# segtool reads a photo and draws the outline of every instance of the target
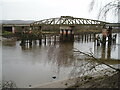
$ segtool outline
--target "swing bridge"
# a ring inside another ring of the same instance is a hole
[[[64,26],[69,27],[74,27],[74,30],[82,30],[80,29],[84,30],[82,29],[87,30],[89,29],[94,30],[99,30],[103,27],[102,26],[106,24],[107,23],[102,21],[89,19],[82,18],[78,18],[70,16],[60,16],[62,17],[55,18],[45,19],[38,21],[36,21],[30,24],[30,26],[34,28],[37,27],[40,29],[45,30],[49,29],[50,30],[59,30],[61,26],[62,28]]]
[[[76,25],[102,25],[106,23],[106,22],[101,21],[97,20],[88,19],[82,18],[77,18],[70,16],[62,16],[59,18],[54,18],[46,19],[38,21],[31,23],[31,26],[35,26],[46,25],[69,25],[67,26]]]
[[[36,28],[44,30],[59,30],[60,26],[63,26],[74,27],[74,30],[78,30],[83,29],[87,30],[90,29],[94,30],[98,29],[100,30],[103,25],[107,24],[107,22],[96,20],[82,18],[78,18],[70,16],[60,16],[62,17],[55,18],[45,19],[38,21],[33,22],[29,24],[2,24],[3,30],[6,29],[13,31],[11,30],[15,29],[19,29],[17,28],[19,27],[21,31],[22,27],[34,28],[34,29]]]

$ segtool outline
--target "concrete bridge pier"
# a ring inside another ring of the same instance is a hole
[[[107,33],[108,31],[108,36],[107,34],[108,38],[108,45],[107,48],[108,46],[107,53],[107,59],[110,59],[111,55],[111,50],[112,38],[112,27],[109,27]]]
[[[73,28],[69,26],[60,26],[60,41],[73,41],[74,39],[74,35]]]
[[[94,45],[95,47],[97,42],[97,47],[98,45],[98,41],[96,42],[96,34],[94,32],[92,39],[93,38]]]
[[[51,44],[52,36],[50,34],[48,37],[48,42],[50,46]]]
[[[100,39],[99,35],[97,36],[97,46],[100,46],[102,44],[101,48],[102,46],[101,57],[102,59],[105,59],[106,56],[106,37],[107,37],[107,29],[104,26],[102,30],[102,39]],[[102,40],[100,41],[100,40]]]
[[[89,37],[89,38],[91,42],[92,36],[91,38],[91,33]]]
[[[12,26],[12,33],[13,33],[17,32],[15,30],[15,26]]]
[[[28,43],[31,48],[32,45],[32,40],[29,40],[29,43]]]
[[[106,46],[106,40],[107,34],[107,30],[108,29],[104,28],[102,30],[102,46]]]
[[[44,44],[46,47],[46,39],[47,41],[46,35],[42,36],[44,37]]]
[[[84,37],[85,35],[85,43],[87,40],[87,35],[85,33]]]
[[[87,34],[87,43],[89,40],[89,34]]]
[[[42,38],[43,37],[39,36],[39,45],[43,44],[42,43]]]
[[[42,26],[39,26],[38,29],[38,35],[39,45],[43,44],[42,43]]]
[[[56,35],[54,35],[54,45],[56,45],[56,39],[57,41],[56,36]]]
[[[81,39],[82,43],[84,40],[84,35],[82,33],[81,37],[82,41]]]
[[[108,41],[108,45],[111,45],[112,41],[112,27],[109,27],[107,31]]]

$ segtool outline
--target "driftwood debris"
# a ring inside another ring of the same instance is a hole
[[[101,64],[103,64],[109,67],[110,68],[115,70],[116,71],[120,72],[120,69],[118,68],[113,67],[108,64],[107,64],[100,60],[94,57],[92,53],[90,53],[88,54],[81,51],[75,48],[73,49],[75,49],[74,52],[77,52],[86,56],[93,59],[90,60],[95,60],[97,62]]]

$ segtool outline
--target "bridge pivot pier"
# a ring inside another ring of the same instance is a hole
[[[60,41],[74,41],[74,26],[60,26]]]

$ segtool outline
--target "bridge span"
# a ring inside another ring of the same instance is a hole
[[[50,30],[59,30],[61,26],[74,27],[74,31],[81,30],[81,29],[84,30],[91,30],[89,29],[94,30],[100,30],[103,26],[104,25],[107,23],[102,21],[89,19],[82,18],[78,18],[70,16],[60,16],[62,17],[54,18],[46,19],[38,21],[36,21],[30,24],[30,26],[34,28],[35,29]]]
[[[101,21],[97,20],[88,19],[82,18],[78,18],[70,16],[60,16],[62,17],[54,18],[46,19],[38,21],[31,23],[31,26],[35,26],[44,25],[102,25],[106,23],[106,22]]]
[[[24,29],[22,28],[26,29],[25,28],[29,30],[37,30],[42,31],[40,30],[45,31],[43,30],[48,31],[46,30],[51,31],[59,31],[61,27],[65,26],[69,28],[70,27],[74,27],[74,31],[85,30],[102,30],[100,29],[104,26],[102,25],[111,26],[112,26],[116,28],[118,28],[119,24],[118,26],[119,23],[115,24],[108,23],[103,21],[88,19],[82,18],[78,18],[70,16],[60,16],[62,17],[55,18],[45,19],[38,21],[36,21],[30,24],[2,24],[2,30],[13,31],[15,30],[20,31]]]

